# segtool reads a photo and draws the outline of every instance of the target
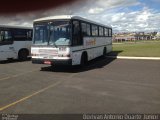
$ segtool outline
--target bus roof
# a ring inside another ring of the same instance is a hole
[[[58,16],[52,16],[41,18],[34,20],[34,22],[46,21],[50,20],[54,20],[58,19],[56,20],[61,19],[76,19],[84,21],[95,24],[102,26],[108,27],[111,28],[111,26],[106,25],[98,23],[99,22],[95,22],[82,17],[73,15],[62,15]]]
[[[16,25],[0,25],[0,28],[13,28],[26,29],[33,29],[33,27],[22,26]]]

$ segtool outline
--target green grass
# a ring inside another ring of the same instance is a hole
[[[136,42],[138,43],[128,43],[124,44],[126,43],[118,44],[113,44],[113,52],[110,54],[115,54],[113,55],[118,54],[120,56],[128,56],[143,57],[160,57],[160,42],[146,42],[140,43]]]

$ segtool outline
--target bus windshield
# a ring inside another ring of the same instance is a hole
[[[41,24],[39,23],[34,25],[34,44],[41,45],[56,45],[54,46],[61,45],[70,45],[71,35],[71,27],[69,23],[69,21],[52,21],[54,22],[42,23]]]

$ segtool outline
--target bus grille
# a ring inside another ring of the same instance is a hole
[[[39,54],[42,56],[47,56],[45,55],[54,56],[58,56],[58,50],[50,50],[46,49],[48,50],[44,49],[39,49]]]

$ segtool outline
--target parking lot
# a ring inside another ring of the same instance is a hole
[[[160,113],[160,61],[144,60],[126,60],[106,58],[99,58],[91,62],[90,62],[88,66],[84,68],[74,67],[52,67],[45,65],[32,64],[30,60],[24,62],[20,62],[15,60],[11,62],[0,62],[0,113],[35,113],[42,114],[59,113],[57,114],[66,113]]]

